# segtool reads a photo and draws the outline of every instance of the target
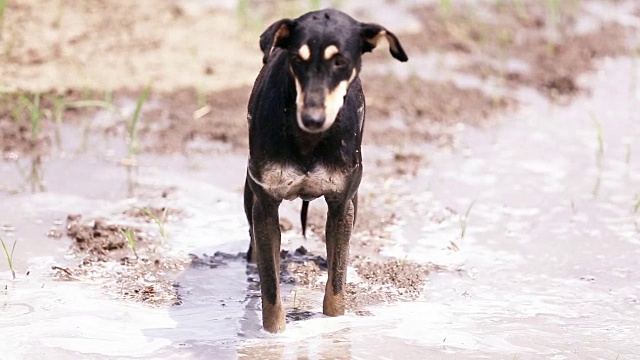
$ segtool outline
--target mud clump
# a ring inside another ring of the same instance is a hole
[[[124,228],[113,224],[109,224],[103,219],[95,219],[92,226],[80,223],[82,217],[78,215],[68,215],[67,235],[75,241],[74,246],[78,252],[86,253],[87,257],[84,261],[107,261],[111,258],[113,258],[116,251],[119,253],[117,257],[122,258],[126,257],[123,250],[127,248],[127,242],[123,236]],[[139,243],[143,240],[140,231],[134,231],[134,242]]]
[[[357,311],[364,307],[384,303],[415,300],[422,295],[424,286],[429,270],[427,266],[407,261],[395,259],[391,259],[381,262],[361,261],[353,264],[362,281],[354,283],[348,283],[345,296],[348,310]]]
[[[71,247],[71,252],[81,261],[76,267],[67,267],[53,266],[54,276],[62,280],[102,279],[106,289],[117,297],[156,305],[171,304],[179,304],[181,300],[176,290],[178,285],[173,282],[173,276],[184,268],[185,260],[162,257],[153,247],[157,245],[152,237],[139,229],[108,223],[105,219],[83,220],[81,215],[69,215],[67,219],[67,235],[74,241]],[[133,236],[133,249],[124,235],[125,229],[130,229]]]

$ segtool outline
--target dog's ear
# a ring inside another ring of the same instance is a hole
[[[370,52],[375,48],[382,37],[385,37],[389,45],[390,52],[394,58],[405,63],[408,59],[408,58],[398,39],[394,34],[378,24],[368,23],[360,23],[360,34],[362,38],[362,53]]]
[[[267,62],[271,53],[275,47],[279,47],[283,48],[287,46],[287,43],[291,35],[295,22],[290,19],[282,19],[269,26],[262,34],[259,42],[261,51],[263,52],[263,64]]]

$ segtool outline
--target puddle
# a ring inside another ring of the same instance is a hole
[[[426,293],[424,307],[447,305],[438,314],[447,324],[438,329],[452,347],[450,332],[459,336],[462,329],[467,339],[457,347],[469,347],[479,353],[566,358],[629,358],[640,355],[636,340],[640,332],[638,325],[640,278],[634,271],[640,251],[639,213],[633,213],[640,181],[640,160],[632,154],[640,153],[640,118],[634,108],[640,101],[638,90],[631,84],[638,70],[633,60],[605,60],[599,72],[590,79],[594,95],[578,99],[568,107],[551,107],[535,96],[526,96],[524,109],[509,119],[508,124],[487,132],[471,132],[464,138],[465,148],[456,154],[438,153],[432,155],[431,166],[406,186],[413,196],[407,199],[414,211],[401,217],[405,222],[396,247],[386,249],[386,253],[419,261],[437,261],[444,267],[464,264],[466,274],[462,276],[446,273],[432,275]],[[465,234],[461,239],[461,223],[470,205]],[[600,125],[604,150],[600,153],[596,121]],[[428,333],[432,325],[422,324],[413,333]],[[456,243],[458,251],[451,251],[451,242]],[[482,357],[476,353],[469,358]]]
[[[309,277],[282,285],[288,317],[287,332],[277,336],[261,331],[259,292],[253,268],[236,255],[246,251],[249,236],[241,202],[246,160],[245,154],[210,154],[205,151],[210,144],[194,144],[203,154],[177,155],[140,155],[136,167],[121,165],[127,151],[122,139],[91,134],[85,139],[81,129],[64,125],[61,134],[64,147],[43,158],[26,158],[0,163],[0,235],[9,246],[17,241],[14,257],[17,279],[12,281],[4,257],[0,256],[0,352],[2,359],[48,358],[135,359],[254,359],[333,358],[337,359],[434,358],[478,359],[482,358],[627,359],[640,357],[640,276],[636,270],[640,251],[640,158],[639,71],[637,59],[602,60],[597,72],[581,80],[590,91],[567,106],[554,105],[534,91],[520,90],[513,94],[522,104],[518,112],[505,114],[500,124],[487,130],[471,130],[460,124],[454,131],[460,135],[453,149],[417,144],[408,155],[417,157],[417,176],[398,176],[379,184],[394,165],[375,163],[380,158],[397,159],[398,153],[371,145],[365,151],[366,175],[361,190],[363,195],[381,191],[385,194],[368,205],[394,208],[394,220],[380,225],[390,238],[372,240],[365,256],[388,256],[385,266],[404,279],[407,271],[425,273],[412,279],[420,287],[428,270],[429,276],[423,292],[390,287],[388,283],[368,285],[367,292],[407,291],[387,305],[362,305],[339,319],[322,317],[322,293],[317,286],[327,279],[322,270],[322,239],[312,232],[305,241],[298,232],[298,203],[284,203],[281,212],[294,226],[283,234],[283,247],[291,251],[302,245],[314,254],[300,265],[318,264],[298,273]],[[161,236],[155,223],[130,214],[133,208],[176,209],[181,216],[166,223],[167,240],[158,244],[158,255],[181,264],[167,276],[179,301],[157,304],[133,302],[112,286],[125,278],[118,262],[106,262],[100,270],[109,276],[83,276],[68,281],[53,278],[52,266],[73,267],[83,260],[71,247],[73,241],[66,236],[67,215],[80,214],[86,219],[107,218],[110,224],[135,227],[156,240]],[[370,66],[373,75],[393,71],[402,81],[417,73],[429,79],[454,81],[458,86],[497,94],[491,83],[453,71],[434,75],[423,70],[454,58],[425,55],[415,57],[414,67]],[[380,6],[357,7],[353,1],[342,5],[347,9],[405,32],[415,31],[415,24],[404,6]],[[348,276],[349,285],[356,288],[365,283],[366,273],[352,260]],[[230,10],[240,6],[240,1],[192,0]],[[507,62],[506,68],[527,71],[525,63]],[[591,1],[588,8],[595,13],[601,10]],[[633,18],[616,18],[626,25]],[[421,167],[423,157],[430,165]]]
[[[68,238],[51,239],[46,236],[51,227],[62,227],[61,219],[74,211],[99,217],[119,214],[137,201],[144,202],[168,187],[173,188],[172,207],[185,210],[185,219],[167,225],[170,243],[166,256],[203,255],[222,251],[235,254],[246,250],[247,240],[241,201],[244,155],[177,157],[144,155],[133,177],[116,161],[126,151],[111,144],[81,155],[53,155],[42,162],[41,179],[47,191],[32,193],[11,163],[2,163],[3,194],[4,241],[19,240],[14,256],[19,280],[12,282],[5,266],[1,274],[0,346],[8,358],[27,358],[46,353],[49,359],[81,355],[87,358],[209,358],[214,352],[217,358],[358,358],[452,356],[459,358],[630,358],[638,356],[640,301],[640,278],[635,270],[640,250],[639,214],[633,212],[640,181],[640,129],[636,107],[640,101],[638,90],[632,86],[633,60],[606,60],[588,81],[594,93],[566,107],[550,105],[543,98],[524,91],[520,95],[525,106],[502,125],[490,130],[464,132],[459,150],[438,150],[427,147],[430,163],[412,182],[395,182],[409,212],[403,211],[392,235],[396,245],[383,247],[383,254],[456,271],[431,273],[423,296],[414,301],[367,307],[367,317],[352,313],[340,318],[321,317],[321,293],[284,285],[290,312],[298,308],[303,321],[289,321],[287,333],[275,337],[260,331],[259,298],[250,270],[243,261],[227,261],[215,267],[191,266],[175,276],[182,302],[179,306],[159,307],[112,299],[99,281],[51,281],[50,265],[69,263]],[[300,240],[297,234],[285,233],[285,247]],[[596,121],[600,125],[604,149],[600,155]],[[464,235],[461,239],[462,221],[468,209]],[[295,204],[283,210],[295,214]],[[82,181],[70,184],[69,175]],[[29,167],[29,158],[17,165]],[[65,136],[76,137],[71,129]]]

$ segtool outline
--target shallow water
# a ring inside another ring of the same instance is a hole
[[[50,266],[74,263],[67,238],[52,239],[45,236],[52,228],[63,232],[66,215],[75,213],[120,220],[123,209],[155,201],[162,190],[171,187],[176,195],[169,200],[172,207],[186,210],[186,218],[168,225],[169,244],[163,251],[174,257],[223,251],[233,253],[246,250],[248,240],[241,193],[246,158],[241,155],[141,156],[137,169],[118,164],[127,154],[123,142],[92,134],[87,151],[78,142],[83,133],[72,126],[61,129],[64,147],[40,162],[29,158],[0,163],[0,235],[9,245],[18,240],[14,259],[19,278],[14,281],[0,255],[0,359],[135,358],[139,359],[326,358],[381,359],[385,358],[528,359],[627,359],[640,358],[640,275],[637,270],[640,253],[640,212],[633,211],[640,194],[640,69],[633,59],[606,60],[585,81],[593,91],[566,107],[550,104],[535,93],[524,90],[517,95],[524,105],[519,111],[506,115],[502,124],[489,130],[461,130],[460,147],[452,151],[425,146],[423,150],[430,163],[413,181],[394,181],[390,190],[407,204],[392,233],[395,244],[384,249],[384,254],[436,266],[446,270],[431,273],[422,298],[415,301],[368,308],[372,316],[319,317],[289,323],[286,334],[275,336],[261,332],[258,293],[247,277],[247,266],[239,260],[213,269],[190,267],[175,277],[184,300],[181,306],[155,307],[114,299],[100,281],[52,281]],[[435,63],[456,61],[443,54],[412,59],[411,65],[370,65],[370,71],[396,71],[400,76],[419,75],[438,80],[451,76],[460,86],[484,87],[483,81],[453,73],[426,73]],[[378,6],[363,7],[351,1],[341,6],[399,31],[415,31],[416,23],[402,6]],[[297,290],[298,304],[319,313],[322,294]],[[298,235],[286,235],[282,246],[292,248],[302,242]],[[202,0],[226,8],[237,8],[237,1]],[[588,2],[592,12],[629,22]],[[296,204],[290,203],[281,211],[296,220]],[[292,309],[292,286],[284,287],[287,308]],[[603,151],[599,151],[597,126],[601,127]],[[589,18],[581,26],[587,29],[593,25]],[[365,175],[364,189],[372,188]],[[367,154],[385,150],[369,148]],[[523,64],[506,64],[518,69]]]
[[[640,102],[640,93],[635,84],[639,71],[630,59],[604,61],[598,72],[586,79],[593,91],[566,107],[551,105],[533,93],[522,91],[523,109],[505,117],[503,124],[493,129],[463,131],[460,148],[453,151],[424,147],[431,164],[409,182],[397,182],[395,189],[410,205],[393,234],[396,245],[384,249],[385,254],[455,270],[432,273],[420,300],[370,308],[371,316],[320,317],[289,323],[285,335],[271,336],[260,331],[259,302],[255,285],[247,281],[247,267],[241,260],[213,269],[193,267],[176,276],[184,298],[181,306],[155,308],[111,298],[98,281],[52,281],[49,266],[68,263],[68,239],[48,239],[45,234],[69,213],[112,217],[133,203],[144,203],[158,189],[176,186],[173,206],[187,210],[186,219],[169,225],[170,245],[166,253],[180,256],[220,251],[235,252],[246,250],[247,232],[241,202],[244,156],[173,157],[141,156],[139,168],[133,175],[116,161],[126,153],[123,147],[95,139],[93,150],[79,155],[67,149],[41,162],[41,187],[32,188],[13,163],[0,164],[3,183],[1,219],[6,226],[1,236],[8,242],[18,239],[15,257],[18,279],[12,282],[4,264],[0,273],[0,344],[3,359],[41,358],[59,359],[82,355],[86,358],[212,358],[325,358],[479,358],[630,359],[640,357],[640,276],[636,270],[640,253],[640,214],[633,211],[640,192],[640,116],[636,109]],[[322,294],[310,292],[297,299],[314,312],[320,312]],[[461,238],[461,220],[470,206],[465,235]],[[604,148],[600,156],[596,123],[600,124]],[[22,159],[18,164],[29,169],[30,159]],[[78,137],[71,127],[62,136]],[[297,240],[286,238],[285,248]]]

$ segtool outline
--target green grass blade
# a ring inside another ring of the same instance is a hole
[[[31,115],[32,133],[32,138],[35,139],[39,135],[40,129],[41,112],[40,109],[40,94],[36,93],[32,102],[30,111]]]
[[[135,241],[135,236],[133,231],[130,227],[126,229],[120,229],[120,231],[122,235],[127,242],[129,246],[132,250],[136,259],[139,259],[139,257],[136,250]]]
[[[6,246],[5,243],[1,237],[0,239],[0,243],[2,246],[5,255],[8,262],[9,267],[11,271],[13,279],[15,280],[16,276],[13,264],[13,260],[12,260],[15,247],[17,242],[15,240],[10,253],[9,251],[8,251]]]
[[[164,206],[161,217],[159,217],[154,214],[149,210],[146,208],[140,208],[141,211],[155,222],[158,227],[160,234],[164,241],[165,239],[166,241],[166,235],[165,224],[168,208]]]
[[[475,198],[469,205],[466,211],[463,219],[461,219],[461,238],[464,239],[466,233],[467,223],[467,222],[470,212],[474,205],[477,200],[477,198]]]
[[[150,85],[148,85],[144,88],[143,92],[137,101],[135,110],[133,116],[129,125],[129,133],[130,137],[129,148],[129,157],[133,156],[133,155],[137,150],[138,146],[137,131],[137,127],[139,120],[142,107],[148,96],[150,89]]]
[[[110,103],[106,101],[98,100],[78,100],[80,101],[75,101],[67,103],[65,107],[69,109],[74,109],[90,107],[95,107],[102,108],[106,110],[113,110],[114,106]]]

